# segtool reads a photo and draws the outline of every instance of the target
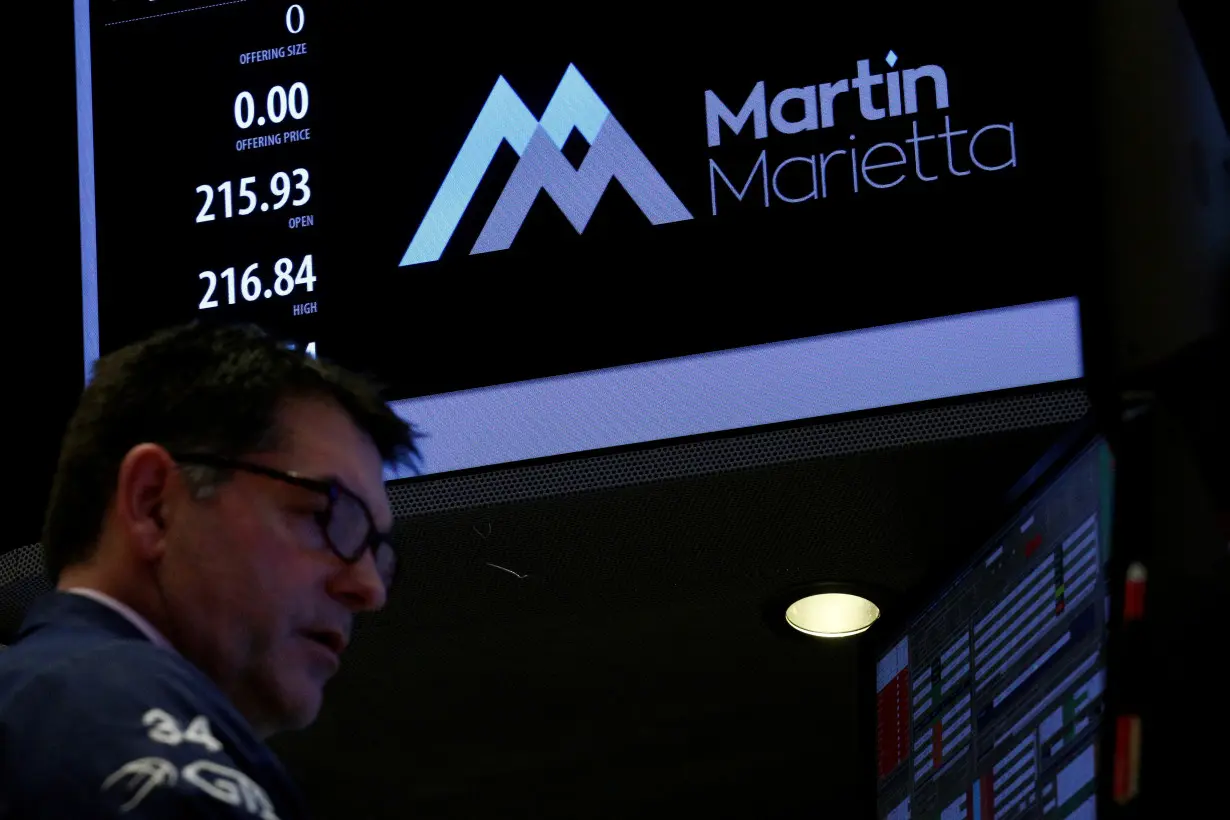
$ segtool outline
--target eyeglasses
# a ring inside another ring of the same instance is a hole
[[[236,470],[270,478],[324,495],[328,500],[328,506],[314,514],[329,549],[347,564],[357,563],[370,548],[378,572],[387,590],[391,589],[396,574],[397,556],[389,540],[389,534],[380,532],[376,527],[370,510],[364,501],[338,481],[309,478],[294,472],[282,471],[260,465],[211,454],[171,454],[178,463],[191,464],[223,470]]]

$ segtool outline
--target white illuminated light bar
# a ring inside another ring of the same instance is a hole
[[[422,473],[447,472],[595,450],[1075,379],[1083,376],[1077,299],[1069,298],[664,360],[399,401],[391,406],[430,437],[421,440]],[[389,470],[388,480],[412,475]]]

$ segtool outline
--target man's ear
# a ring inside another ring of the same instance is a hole
[[[116,523],[128,534],[130,541],[143,557],[154,558],[160,555],[164,545],[168,513],[176,481],[176,464],[167,451],[157,444],[143,443],[132,448],[121,462],[117,482],[114,511]]]

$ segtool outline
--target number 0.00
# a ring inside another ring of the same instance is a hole
[[[302,82],[295,82],[288,90],[279,85],[271,87],[267,93],[265,102],[266,106],[265,113],[269,121],[275,124],[283,122],[289,112],[291,119],[300,120],[307,115],[310,101],[307,86]],[[256,115],[254,97],[249,91],[242,91],[237,95],[234,105],[235,122],[240,129],[247,129],[252,125]]]

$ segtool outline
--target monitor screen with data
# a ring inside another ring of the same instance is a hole
[[[942,820],[1085,819],[1095,817],[1098,730],[1103,704],[1108,599],[1104,569],[1109,555],[1112,466],[1108,446],[1100,439],[1089,446],[1052,481],[1046,484],[977,555],[960,577],[917,616],[876,665],[878,817],[893,820],[936,818]]]
[[[700,16],[579,15],[564,25],[512,7],[478,14],[468,6],[266,0],[75,0],[86,372],[97,356],[184,320],[254,321],[308,352],[377,376],[403,414],[425,430],[423,469],[438,473],[1068,380],[1082,376],[1076,292],[1096,246],[1088,30],[1077,12],[1057,27],[1052,11],[888,3],[866,8],[771,3],[756,7],[757,25],[716,12]]]

